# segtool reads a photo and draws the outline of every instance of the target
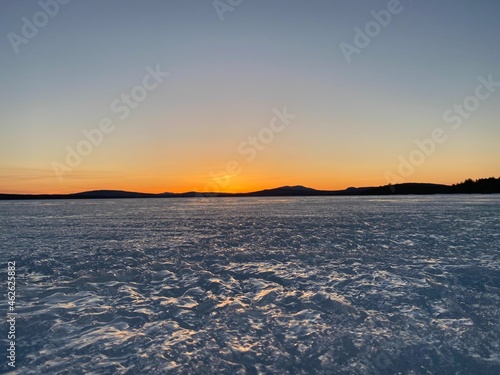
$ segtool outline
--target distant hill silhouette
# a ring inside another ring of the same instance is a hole
[[[492,178],[480,179],[476,180],[468,179],[461,183],[451,185],[447,185],[427,183],[407,183],[374,187],[365,187],[359,188],[351,187],[347,189],[331,191],[327,190],[318,190],[302,186],[285,186],[273,189],[268,189],[254,192],[244,193],[205,193],[197,192],[175,193],[167,193],[156,194],[109,190],[101,190],[84,192],[72,194],[55,194],[51,195],[47,194],[38,195],[8,194],[0,194],[0,200],[56,199],[116,199],[139,198],[164,198],[215,197],[256,197],[279,196],[351,196],[374,195],[410,195],[447,194],[495,194],[500,193],[500,178]]]
[[[243,194],[249,196],[295,196],[314,195],[318,195],[321,191],[306,187],[302,186],[286,186],[273,189],[268,189],[260,191]]]
[[[468,179],[461,183],[452,185],[452,192],[455,193],[470,194],[479,193],[488,194],[495,193],[499,193],[500,183],[500,179],[491,178],[481,179],[473,181],[472,179]]]

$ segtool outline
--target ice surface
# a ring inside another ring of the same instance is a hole
[[[372,197],[106,200],[92,201],[38,201],[0,202],[0,237],[2,260],[16,260],[18,273],[18,374],[146,374],[150,373],[191,374],[500,374],[500,196],[434,196],[430,197]],[[0,311],[7,312],[5,297],[0,304]],[[2,347],[6,347],[6,335],[1,336]]]

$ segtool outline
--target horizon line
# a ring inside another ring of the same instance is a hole
[[[365,189],[372,189],[388,187],[394,187],[404,185],[431,185],[447,187],[452,187],[456,185],[462,184],[468,181],[477,182],[483,180],[498,179],[494,177],[487,177],[474,180],[468,178],[458,183],[450,184],[446,184],[430,182],[413,182],[389,183],[385,185],[371,186],[363,186],[359,187],[355,186],[350,186],[346,188],[333,190],[329,189],[318,189],[303,185],[286,185],[256,190],[234,192],[214,191],[206,191],[204,192],[193,190],[179,192],[165,191],[157,193],[146,192],[116,189],[96,189],[65,193],[6,193],[0,192],[1,197],[2,196],[69,196],[88,193],[109,192],[150,195],[155,196],[159,196],[169,194],[174,195],[199,194],[201,196],[207,195],[211,196],[224,195],[243,195],[283,189],[303,189],[323,193],[337,193],[346,192],[352,189],[360,190]]]

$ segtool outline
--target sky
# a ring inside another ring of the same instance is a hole
[[[401,182],[457,183],[467,178],[499,177],[500,141],[500,2],[493,0],[392,0],[388,1],[316,0],[147,0],[52,0],[30,1],[0,0],[0,193],[65,193],[103,189],[155,192],[213,191],[240,192],[289,185],[302,185],[319,189],[342,189],[352,186],[375,186]]]

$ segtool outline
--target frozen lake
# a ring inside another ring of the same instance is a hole
[[[17,262],[17,370],[19,374],[398,374],[500,374],[500,196],[478,196],[239,198],[0,202],[0,244],[6,295],[7,261]],[[7,326],[5,318],[0,339],[2,352],[7,353]],[[4,295],[0,303],[1,314],[7,315],[7,301]],[[1,372],[7,371],[7,359],[2,355]]]

